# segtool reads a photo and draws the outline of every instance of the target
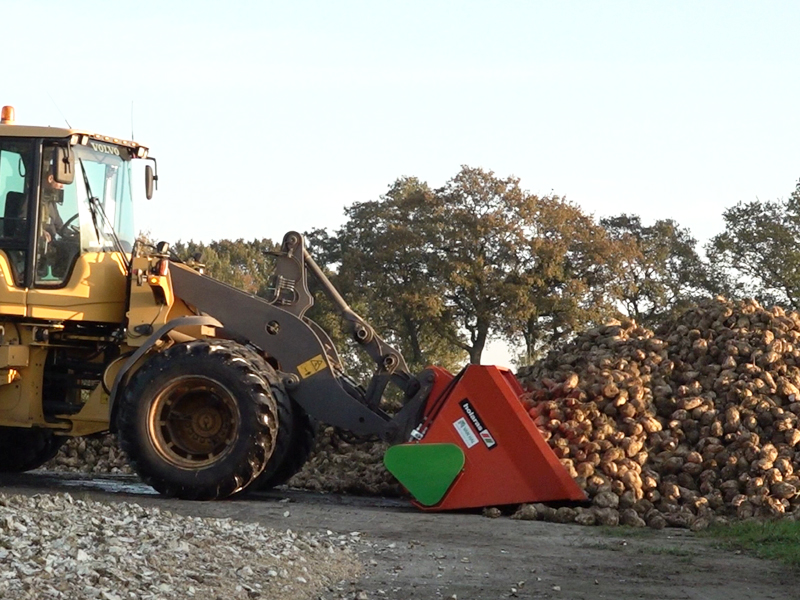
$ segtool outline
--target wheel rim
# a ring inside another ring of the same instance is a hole
[[[194,469],[210,465],[222,459],[230,450],[236,440],[240,422],[239,410],[235,397],[225,386],[214,380],[203,376],[188,376],[174,380],[157,395],[150,407],[148,417],[148,432],[156,451],[167,461],[175,466]]]

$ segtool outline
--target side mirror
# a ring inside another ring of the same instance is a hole
[[[152,167],[149,164],[145,166],[145,193],[148,200],[152,199],[153,195],[154,183],[155,179]]]
[[[65,185],[73,184],[75,174],[74,169],[74,156],[69,147],[59,146],[54,147],[54,170],[53,177],[56,182]]]

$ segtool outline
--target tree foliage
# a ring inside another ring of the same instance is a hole
[[[452,368],[463,359],[459,350],[438,333],[447,328],[442,319],[445,304],[443,290],[430,271],[430,258],[427,252],[426,239],[431,225],[428,215],[434,204],[432,190],[415,178],[402,178],[397,180],[380,200],[354,204],[346,210],[348,220],[333,236],[318,230],[310,235],[316,258],[332,271],[331,278],[334,284],[349,301],[358,303],[353,308],[374,326],[380,335],[400,349],[412,369],[425,368],[434,358],[436,363]]]
[[[607,277],[603,258],[609,247],[602,229],[580,210],[557,196],[539,197],[523,190],[515,177],[498,178],[493,172],[466,166],[441,188],[433,190],[415,178],[399,178],[379,200],[355,204],[346,211],[349,220],[333,235],[323,240],[325,262],[336,271],[336,284],[352,296],[365,298],[369,319],[399,345],[411,364],[417,366],[431,362],[447,365],[466,355],[472,363],[478,363],[491,336],[519,341],[520,330],[529,349],[558,338],[597,315],[606,304],[600,283]]]
[[[672,220],[660,220],[646,227],[636,215],[622,214],[597,221],[559,195],[538,196],[523,189],[516,177],[500,177],[488,170],[466,166],[437,190],[414,177],[399,177],[378,200],[355,203],[345,210],[346,222],[334,232],[317,228],[306,235],[311,253],[352,308],[370,322],[378,333],[402,352],[413,371],[435,363],[455,371],[465,360],[479,364],[490,339],[501,339],[524,351],[518,362],[529,362],[581,329],[622,312],[653,328],[669,314],[687,307],[700,296],[752,288],[760,299],[777,298],[787,304],[796,304],[800,296],[800,185],[788,201],[741,203],[725,212],[726,231],[708,244],[709,262],[704,262],[689,231]],[[267,297],[274,259],[268,255],[278,247],[269,239],[247,241],[240,239],[204,243],[178,242],[173,250],[184,259],[200,252],[208,274],[247,292]],[[375,367],[343,333],[338,313],[312,279],[309,283],[316,301],[308,315],[332,336],[350,371],[364,376]]]
[[[517,344],[522,337],[525,351],[519,362],[529,363],[545,349],[559,343],[575,331],[613,312],[613,304],[607,294],[606,285],[611,275],[609,267],[610,252],[613,248],[602,229],[576,206],[557,196],[536,197],[530,196],[525,230],[516,242],[517,267],[509,284],[509,292],[514,292],[504,308],[502,322],[502,331],[508,343]]]
[[[497,178],[493,172],[464,166],[461,171],[434,195],[435,208],[429,222],[429,238],[426,245],[432,272],[443,291],[446,302],[445,321],[439,331],[468,353],[471,363],[479,363],[490,335],[501,330],[510,313],[515,312],[521,299],[520,282],[527,260],[525,242],[535,226],[533,219],[537,198],[523,191],[515,177]],[[454,324],[456,328],[445,328],[444,324]]]
[[[173,246],[173,252],[180,258],[185,260],[195,256],[201,257],[206,273],[223,282],[255,295],[266,297],[269,278],[272,272],[274,261],[267,252],[278,250],[278,246],[268,238],[246,241],[242,239],[213,241],[207,244],[191,241],[186,242],[178,241]]]
[[[687,229],[680,227],[673,219],[657,220],[653,225],[644,227],[639,216],[622,214],[601,220],[601,224],[606,230],[616,246],[613,255],[615,275],[608,283],[608,293],[617,300],[627,315],[648,326],[653,327],[670,314],[685,309],[700,297],[705,296],[719,287],[710,277],[708,265],[704,262],[696,250],[697,242]]]
[[[722,272],[731,276],[738,294],[753,296],[765,303],[776,303],[793,307],[800,305],[800,181],[788,200],[741,202],[723,213],[725,231],[711,239],[707,249],[711,261]]]

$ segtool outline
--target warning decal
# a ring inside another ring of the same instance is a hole
[[[460,418],[453,423],[456,430],[464,442],[467,448],[470,448],[478,444],[479,440],[465,418]]]
[[[297,366],[297,368],[300,376],[305,379],[327,368],[327,363],[321,354],[320,354]]]

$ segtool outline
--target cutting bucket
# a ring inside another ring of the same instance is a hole
[[[583,501],[587,498],[552,451],[519,400],[523,390],[510,371],[501,367],[469,365],[456,378],[443,369],[435,368],[437,379],[426,406],[422,423],[418,430],[422,436],[418,441],[392,446],[383,458],[387,468],[414,496],[416,505],[423,510],[437,511],[545,501]]]

